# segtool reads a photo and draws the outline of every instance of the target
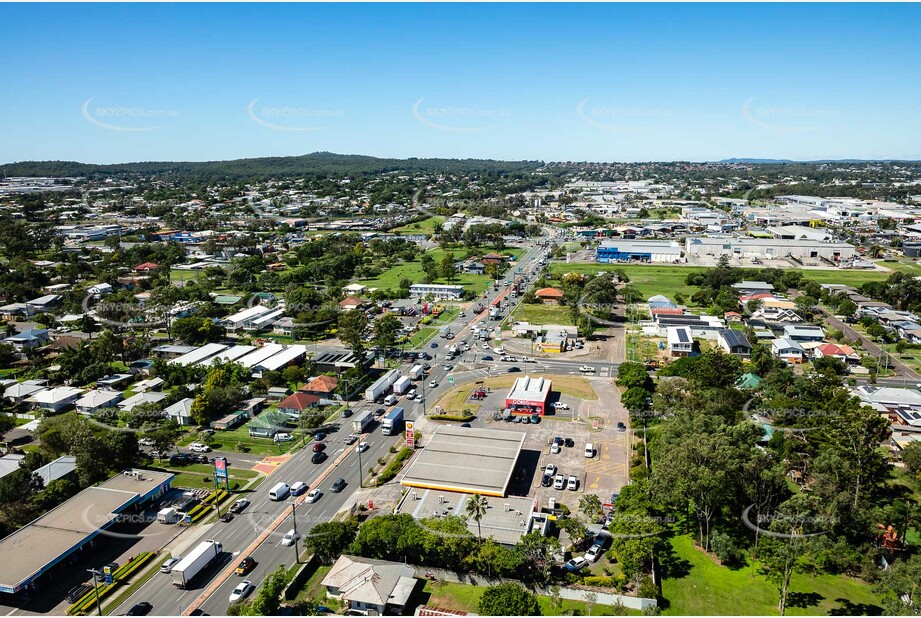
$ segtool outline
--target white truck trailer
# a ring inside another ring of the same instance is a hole
[[[393,384],[399,377],[397,370],[390,370],[373,383],[365,392],[365,399],[369,402],[374,402],[377,398],[386,394],[390,389]]]
[[[219,556],[222,552],[222,544],[213,540],[208,540],[202,542],[184,557],[170,572],[173,585],[183,589],[187,588],[195,576],[199,574],[202,570]]]
[[[393,385],[393,393],[396,395],[402,395],[410,388],[412,384],[411,380],[409,376],[402,376],[395,381]]]

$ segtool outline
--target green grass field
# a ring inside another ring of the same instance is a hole
[[[545,324],[564,325],[572,325],[569,308],[564,306],[552,305],[534,305],[521,303],[515,310],[509,318],[507,322],[512,323],[516,321],[527,322],[531,324],[541,325]]]
[[[405,234],[420,234],[431,235],[436,224],[445,222],[446,217],[438,215],[434,215],[424,220],[396,228],[390,231]]]
[[[666,615],[778,615],[778,590],[765,577],[748,566],[735,570],[719,566],[709,557],[695,548],[689,536],[679,536],[671,539],[677,563],[686,567],[687,574],[682,576],[663,576],[662,593],[668,604],[662,612]],[[880,597],[874,593],[870,584],[846,576],[824,575],[813,576],[799,573],[793,576],[786,615],[882,614]]]
[[[250,437],[245,424],[232,430],[224,431],[217,431],[214,436],[214,440],[210,445],[212,449],[218,450],[237,451],[237,445],[242,444],[248,448],[246,452],[256,455],[262,455],[266,456],[283,454],[296,445],[298,440],[276,444],[270,439]],[[185,445],[198,440],[198,434],[190,433],[180,440],[179,445]],[[292,434],[299,435],[298,430],[292,429]]]
[[[358,282],[371,288],[378,288],[398,290],[401,279],[408,279],[414,283],[422,282],[424,275],[421,260],[407,263],[401,263],[383,272],[375,278],[358,280]],[[463,274],[458,274],[452,284],[458,284],[478,294],[482,293],[490,283],[489,278],[483,275]],[[445,254],[444,250],[438,248],[428,251],[437,264]],[[440,278],[433,283],[448,284],[447,280]],[[455,252],[455,257],[460,258],[461,252]]]
[[[487,587],[469,585],[450,582],[426,582],[422,595],[423,602],[430,606],[474,613],[478,611],[479,601]],[[595,604],[590,608],[587,603],[567,600],[562,600],[562,607],[554,606],[551,597],[539,596],[538,600],[542,615],[594,615],[598,616],[615,615],[610,606]],[[626,615],[641,615],[639,611],[627,610]]]
[[[878,263],[882,266],[885,267],[912,275],[921,276],[921,264],[911,259],[906,258],[896,261],[885,261]]]

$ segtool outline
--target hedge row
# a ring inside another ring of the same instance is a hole
[[[230,494],[224,489],[219,489],[221,490],[212,491],[206,498],[187,513],[191,518],[193,524],[205,516],[215,504],[224,501]]]
[[[377,479],[377,485],[379,486],[388,482],[394,478],[401,469],[406,460],[412,455],[413,450],[408,447],[403,447],[390,463],[385,468],[380,474]]]
[[[138,570],[152,559],[157,554],[154,552],[144,552],[134,557],[127,563],[118,568],[113,574],[113,584],[97,587],[96,591],[91,590],[72,605],[66,610],[66,614],[75,616],[84,615],[95,607],[97,592],[100,602],[113,591]]]
[[[469,422],[477,418],[473,415],[459,415],[441,414],[436,415],[430,415],[429,418],[433,420],[440,420],[460,422]]]

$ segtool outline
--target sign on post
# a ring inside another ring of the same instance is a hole
[[[223,482],[225,486],[229,484],[227,465],[227,461],[225,457],[215,457],[214,462],[215,471],[214,474],[216,483]]]
[[[108,566],[103,567],[103,572],[104,580],[106,585],[111,585],[113,582],[112,567]]]
[[[453,376],[449,376],[448,379],[448,383],[452,385],[454,384],[454,378]]]
[[[405,424],[406,428],[406,444],[408,448],[414,449],[414,443],[415,445],[414,436],[414,422],[408,420]]]

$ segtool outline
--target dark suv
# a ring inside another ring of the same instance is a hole
[[[311,458],[312,464],[319,464],[325,461],[328,457],[326,453],[322,451],[317,451],[319,452],[315,452]]]
[[[341,492],[345,487],[347,483],[346,483],[345,479],[340,477],[335,480],[331,487],[331,491],[335,493]]]

